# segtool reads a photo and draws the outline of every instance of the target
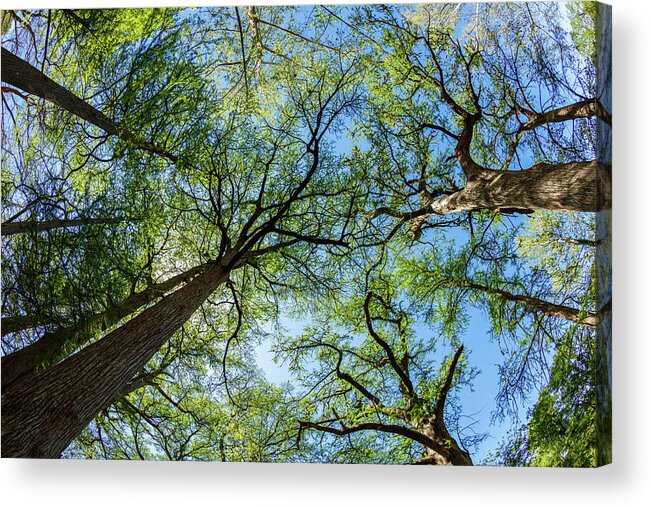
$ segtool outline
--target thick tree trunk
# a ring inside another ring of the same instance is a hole
[[[432,416],[426,420],[425,424],[419,427],[418,431],[436,442],[446,450],[445,454],[426,447],[425,456],[415,464],[428,464],[448,466],[474,466],[471,458],[466,452],[461,449],[456,440],[451,437],[443,421],[436,416]]]
[[[47,100],[100,128],[110,135],[115,135],[132,145],[149,152],[163,156],[172,162],[176,162],[179,158],[152,144],[141,141],[135,134],[124,129],[104,114],[65,88],[61,86],[27,62],[18,57],[4,48],[1,49],[1,73],[2,81],[19,89]]]
[[[444,215],[485,209],[500,210],[508,212],[528,212],[541,209],[556,210],[568,210],[592,212],[610,208],[611,204],[611,178],[610,167],[596,161],[559,164],[538,164],[526,170],[516,171],[500,171],[481,169],[469,179],[463,189],[450,195],[435,199],[429,205],[434,214]]]
[[[85,344],[99,331],[112,327],[132,313],[178,286],[183,282],[187,282],[199,273],[207,268],[205,264],[188,270],[161,283],[152,285],[140,292],[132,294],[116,306],[82,320],[78,324],[44,334],[41,338],[28,346],[18,350],[1,358],[2,384],[3,392],[18,380],[44,370],[65,358],[71,351]]]
[[[597,326],[603,316],[603,314],[606,309],[602,309],[599,313],[587,313],[574,308],[549,302],[532,296],[512,294],[506,291],[474,283],[468,283],[464,285],[471,289],[497,295],[506,300],[523,304],[531,308],[539,311],[546,315],[563,319],[593,328]]]
[[[99,218],[91,219],[71,219],[70,220],[58,219],[43,221],[24,221],[18,222],[2,223],[1,230],[2,236],[7,236],[34,231],[39,232],[62,228],[80,227],[82,226],[120,223],[126,221],[126,219],[120,218]]]
[[[108,406],[159,349],[192,315],[217,287],[227,280],[229,272],[222,264],[215,264],[185,286],[177,290],[103,338],[51,368],[35,376],[19,381],[2,396],[2,457],[57,458],[77,435],[89,424],[99,411]]]

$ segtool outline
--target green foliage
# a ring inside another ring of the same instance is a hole
[[[567,290],[582,294],[589,293],[585,281],[589,279],[597,243],[595,236],[595,223],[591,215],[576,213],[563,213],[543,210],[538,212],[528,220],[516,241],[519,254],[531,268],[543,271],[549,276],[555,290]]]
[[[597,27],[598,3],[591,1],[584,1],[580,2],[570,2],[567,6],[568,16],[570,20],[571,28],[570,35],[580,54],[591,61],[595,66],[597,59]]]
[[[584,213],[539,210],[531,215],[496,206],[450,215],[432,214],[431,202],[459,193],[469,180],[458,154],[468,115],[477,117],[467,151],[476,163],[495,171],[528,169],[532,164],[590,160],[594,157],[594,118],[579,118],[523,130],[527,117],[591,96],[594,83],[594,4],[570,4],[571,33],[556,19],[563,10],[552,4],[411,5],[3,11],[2,45],[118,124],[119,136],[112,135],[47,101],[3,88],[2,219],[9,222],[110,218],[118,222],[3,237],[3,318],[27,315],[37,324],[2,336],[3,354],[9,354],[58,329],[84,329],[83,338],[66,340],[66,355],[120,327],[166,294],[157,294],[120,321],[92,317],[115,309],[131,296],[197,266],[219,262],[230,272],[228,278],[68,449],[66,458],[411,463],[423,458],[425,445],[398,433],[366,430],[339,436],[313,428],[308,423],[339,429],[365,424],[396,425],[422,432],[450,379],[445,411],[446,443],[476,450],[484,437],[461,422],[469,413],[461,396],[480,374],[474,359],[497,350],[495,419],[515,427],[512,437],[493,458],[503,465],[594,466],[594,330],[548,309],[554,305],[594,314],[594,216]],[[270,342],[290,375],[289,383],[274,385],[256,365],[255,348]],[[478,319],[486,336],[475,336],[453,369],[454,351],[469,338]],[[291,319],[305,327],[299,334],[283,330]],[[519,425],[516,414],[530,407],[527,425]]]
[[[514,432],[505,440],[497,453],[489,459],[487,463],[509,466],[574,467],[596,467],[597,432],[596,428],[595,361],[594,335],[585,334],[581,342],[572,342],[571,335],[566,336],[564,342],[559,346],[555,356],[548,385],[542,389],[535,405],[531,411],[528,423]]]

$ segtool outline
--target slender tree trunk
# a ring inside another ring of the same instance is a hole
[[[140,292],[132,294],[117,305],[83,320],[77,324],[44,334],[41,338],[28,346],[18,350],[1,358],[2,384],[3,391],[8,388],[20,378],[31,376],[50,367],[65,358],[74,349],[84,345],[99,332],[115,325],[126,317],[157,298],[174,289],[183,282],[187,282],[206,268],[205,264],[190,269],[161,283],[152,285]]]
[[[464,285],[471,289],[497,295],[506,300],[523,304],[533,309],[540,311],[544,314],[549,316],[561,318],[572,322],[594,328],[598,325],[604,313],[608,311],[610,305],[601,309],[598,313],[589,313],[570,307],[549,302],[532,296],[512,294],[506,291],[474,283],[468,283]]]
[[[93,219],[88,218],[84,219],[69,219],[71,220],[58,219],[43,221],[21,221],[17,222],[3,223],[1,227],[1,232],[2,236],[8,236],[32,231],[39,232],[61,228],[82,227],[80,226],[111,224],[125,222],[125,218],[97,218]]]
[[[27,62],[18,57],[4,48],[1,49],[1,69],[2,81],[23,91],[32,94],[49,101],[100,128],[110,135],[115,135],[132,145],[149,152],[163,156],[172,162],[176,162],[179,158],[150,143],[139,140],[137,135],[123,128],[103,113],[51,79]]]
[[[217,288],[228,279],[229,271],[220,264],[215,264],[186,285],[174,292],[106,336],[53,367],[33,377],[20,380],[2,396],[2,457],[57,458],[94,417],[116,397],[160,348],[192,315]]]
[[[450,195],[435,199],[429,205],[433,213],[443,215],[486,209],[501,210],[508,212],[528,212],[541,209],[558,210],[568,210],[592,212],[610,208],[611,204],[611,178],[610,167],[596,161],[559,164],[537,164],[529,169],[518,171],[500,171],[481,169],[473,177],[469,177],[466,185],[463,189]]]
[[[109,134],[118,135],[118,127],[110,118],[49,78],[44,74],[27,62],[23,60],[4,48],[0,52],[2,57],[1,63],[2,81],[26,92],[35,95],[51,102],[87,121],[97,126]]]
[[[596,247],[600,244],[600,240],[594,240],[582,238],[556,238],[552,241],[555,241],[561,243],[571,244],[576,245],[592,247]]]
[[[519,134],[547,124],[567,121],[580,118],[584,118],[597,117],[609,125],[613,122],[611,116],[598,99],[594,98],[581,101],[568,105],[543,113],[535,113],[530,111],[520,110],[529,120],[520,127]]]
[[[0,327],[3,335],[41,326],[45,324],[42,319],[29,315],[15,315],[17,316],[3,317],[0,323]]]

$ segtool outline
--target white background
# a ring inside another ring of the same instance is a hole
[[[649,236],[651,213],[651,159],[650,96],[651,28],[650,3],[642,0],[613,0],[613,108],[615,120],[614,143],[614,318],[614,464],[597,470],[511,469],[484,468],[466,469],[445,469],[433,467],[414,467],[189,463],[162,463],[0,460],[0,495],[4,505],[27,506],[43,504],[50,506],[93,505],[119,507],[138,503],[160,505],[310,505],[360,505],[440,506],[452,501],[458,505],[505,506],[629,506],[651,505],[650,397],[651,344],[650,321]],[[235,4],[247,4],[241,1],[140,0],[131,3],[124,0],[60,1],[0,0],[1,8],[22,9],[47,7],[68,8]],[[273,3],[311,3],[279,1]]]

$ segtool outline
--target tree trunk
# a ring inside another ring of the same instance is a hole
[[[78,227],[92,225],[98,225],[118,223],[126,221],[126,219],[120,218],[98,218],[92,219],[88,218],[86,219],[74,219],[68,220],[58,219],[43,221],[27,221],[3,223],[1,227],[1,232],[2,236],[8,236],[32,231],[39,232],[62,228]]]
[[[110,135],[116,135],[128,143],[146,151],[160,155],[175,163],[179,158],[152,144],[142,141],[134,134],[124,129],[104,114],[65,88],[61,86],[27,62],[2,47],[1,73],[2,81],[19,89],[49,101],[77,116],[97,126]]]
[[[446,450],[446,455],[426,447],[425,456],[415,464],[428,464],[448,466],[474,466],[471,457],[464,451],[460,447],[456,441],[450,435],[443,421],[436,416],[432,416],[426,420],[425,424],[418,427],[418,431],[438,443]]]
[[[215,264],[187,284],[98,341],[51,368],[33,377],[20,380],[2,396],[2,457],[57,458],[77,435],[89,424],[99,411],[108,406],[159,349],[192,315],[219,285],[228,279],[229,271],[220,264]]]
[[[593,212],[610,208],[611,204],[611,178],[610,167],[596,161],[559,164],[537,164],[529,169],[518,171],[500,171],[481,169],[467,183],[463,189],[450,195],[435,199],[430,205],[432,212],[441,215],[488,209],[510,212],[528,212],[542,209]]]
[[[519,134],[547,124],[561,122],[582,118],[597,117],[609,125],[612,123],[611,115],[597,99],[593,98],[584,100],[543,113],[535,113],[530,111],[522,110],[520,111],[528,117],[528,121],[519,128]]]
[[[188,270],[161,283],[152,285],[140,292],[132,294],[116,306],[82,320],[78,324],[44,334],[41,338],[28,346],[18,350],[1,358],[2,384],[3,392],[19,379],[23,377],[31,376],[50,367],[65,358],[71,351],[85,344],[100,331],[112,327],[130,314],[173,289],[183,282],[188,281],[206,268],[205,264]]]
[[[2,317],[0,324],[0,327],[3,335],[41,326],[45,324],[40,318],[28,315],[14,315],[16,316]]]
[[[447,429],[444,418],[444,413],[448,394],[453,384],[453,379],[458,362],[464,349],[462,344],[456,351],[448,370],[434,409],[434,413],[426,417],[417,427],[418,431],[432,441],[434,445],[425,446],[425,456],[415,464],[429,464],[449,466],[474,466],[469,454],[460,448],[456,440],[452,438]]]
[[[604,308],[598,313],[587,313],[574,308],[563,305],[555,304],[532,296],[512,294],[506,291],[474,283],[468,283],[463,285],[469,288],[492,294],[497,295],[506,300],[523,304],[533,309],[540,311],[546,315],[560,318],[583,325],[588,327],[595,328],[603,316]]]

